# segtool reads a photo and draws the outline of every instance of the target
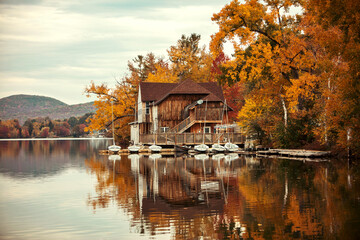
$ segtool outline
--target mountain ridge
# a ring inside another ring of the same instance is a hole
[[[93,102],[84,103],[69,105],[57,99],[51,97],[45,96],[34,95],[20,94],[5,97],[0,99],[0,120],[18,119],[21,124],[29,118],[31,119],[41,117],[49,117],[52,119],[64,119],[72,117],[72,116],[77,117],[82,116],[87,113],[95,112],[95,107],[93,106]]]

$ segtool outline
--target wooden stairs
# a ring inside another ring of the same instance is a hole
[[[182,133],[192,126],[193,125],[195,124],[196,120],[195,120],[190,117],[189,117],[185,119],[177,125],[171,129],[171,132],[176,133]]]

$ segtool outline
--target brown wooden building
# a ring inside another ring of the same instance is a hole
[[[204,140],[208,143],[217,142],[220,136],[217,130],[217,126],[221,125],[227,118],[226,113],[233,110],[224,104],[225,103],[222,89],[216,82],[196,83],[191,80],[186,80],[179,83],[166,83],[144,82],[140,82],[137,106],[137,112],[135,122],[131,123],[131,139],[136,144],[140,143],[145,144],[156,143],[161,145],[182,144],[196,144]]]

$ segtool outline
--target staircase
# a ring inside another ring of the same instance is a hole
[[[172,127],[171,132],[178,133],[182,133],[192,126],[196,121],[190,117],[189,117],[185,119],[173,128]]]

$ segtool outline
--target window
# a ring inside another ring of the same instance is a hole
[[[146,106],[145,111],[146,115],[149,115],[150,113],[150,102],[146,102]]]
[[[211,127],[205,127],[204,131],[206,132],[204,133],[210,133],[211,131]]]
[[[160,133],[165,133],[169,131],[169,127],[160,127]]]

